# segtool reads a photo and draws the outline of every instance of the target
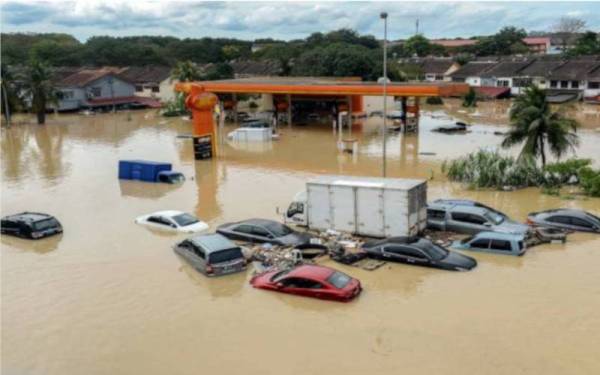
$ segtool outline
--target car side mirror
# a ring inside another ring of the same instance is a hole
[[[492,227],[492,223],[488,222],[487,222],[483,224],[485,225],[484,226],[488,227]]]

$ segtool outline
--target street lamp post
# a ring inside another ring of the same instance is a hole
[[[386,144],[387,122],[387,16],[388,16],[387,12],[381,12],[380,17],[384,22],[384,29],[383,52],[383,121],[382,136],[383,142],[382,169],[382,173],[383,177],[386,177]]]

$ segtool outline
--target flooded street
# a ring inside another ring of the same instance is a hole
[[[162,118],[153,110],[92,116],[50,115],[46,126],[24,124],[1,130],[2,215],[28,210],[51,213],[63,223],[65,234],[35,242],[1,236],[2,374],[10,374],[286,374],[440,374],[596,374],[600,372],[600,277],[600,235],[572,234],[567,243],[537,246],[521,257],[468,253],[480,263],[474,271],[459,273],[390,263],[372,272],[327,261],[323,262],[360,279],[365,290],[353,303],[334,303],[253,289],[248,283],[251,272],[209,280],[195,271],[170,248],[186,235],[154,232],[133,223],[136,217],[159,210],[172,209],[192,212],[215,229],[219,224],[254,217],[277,219],[276,208],[285,208],[307,179],[318,174],[381,175],[381,141],[378,117],[342,135],[358,139],[358,154],[341,154],[335,147],[339,137],[328,124],[281,128],[281,140],[253,144],[221,142],[219,159],[194,162],[191,140],[180,136],[191,133],[190,121]],[[534,187],[513,192],[472,191],[446,180],[440,170],[441,162],[484,147],[497,147],[503,138],[493,133],[507,130],[503,123],[471,117],[472,131],[465,135],[448,135],[431,132],[434,127],[451,123],[469,114],[447,109],[457,118],[449,118],[443,108],[426,107],[419,135],[392,134],[387,138],[388,176],[429,178],[428,199],[463,196],[486,203],[521,221],[532,211],[557,207],[572,207],[600,213],[600,199],[580,197],[568,200],[542,194]],[[173,168],[184,173],[188,180],[181,186],[117,180],[118,159],[144,159],[173,162]],[[600,167],[600,116],[594,116],[581,128],[578,156],[592,158],[596,168]]]

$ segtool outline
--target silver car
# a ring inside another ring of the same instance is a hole
[[[505,233],[497,232],[481,232],[479,233],[461,240],[454,241],[450,247],[454,249],[462,250],[486,252],[507,255],[515,255],[520,256],[524,254],[527,249],[526,240],[522,234]]]
[[[246,269],[246,260],[240,247],[225,237],[219,234],[206,234],[192,237],[185,240],[175,245],[174,250],[186,260],[191,265],[200,272],[208,276],[218,276],[242,271]]]
[[[581,210],[569,209],[555,209],[545,211],[530,213],[527,220],[531,225],[576,231],[593,232],[600,233],[600,218],[590,213]]]
[[[529,226],[512,220],[496,212],[484,207],[472,206],[462,204],[440,203],[434,202],[428,205],[427,212],[427,228],[432,229],[468,234],[475,234],[484,231],[492,231],[510,233],[529,234],[531,230]]]

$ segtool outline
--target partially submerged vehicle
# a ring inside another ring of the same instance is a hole
[[[276,245],[296,247],[306,246],[314,242],[315,237],[305,232],[296,231],[287,226],[276,221],[264,219],[249,219],[238,222],[223,224],[217,228],[217,232],[231,239],[255,243],[270,243]]]
[[[205,234],[195,236],[185,240],[175,245],[174,250],[180,255],[193,267],[207,276],[219,276],[243,271],[246,269],[247,261],[243,254],[242,249],[225,237],[219,234]]]
[[[18,237],[30,239],[39,239],[58,234],[63,232],[62,226],[58,220],[52,216],[44,213],[30,212],[23,212],[21,213],[7,216],[2,218],[0,226],[2,234],[5,234]]]
[[[484,231],[495,231],[511,233],[528,234],[531,230],[529,226],[509,219],[506,215],[498,213],[494,210],[480,206],[460,204],[436,201],[428,205],[427,212],[427,228],[437,230],[450,231],[467,234],[474,234]]]
[[[486,231],[484,232],[480,232],[470,237],[460,240],[454,241],[451,246],[453,249],[474,251],[487,252],[497,254],[522,256],[527,250],[527,242],[525,236],[521,234],[506,233]]]
[[[173,210],[167,210],[165,211],[159,211],[147,215],[143,215],[135,219],[135,223],[152,228],[187,233],[195,233],[207,230],[210,227],[204,222],[192,215],[184,212]]]
[[[508,219],[508,215],[496,209],[482,203],[473,200],[465,199],[437,199],[431,203],[435,204],[452,205],[461,205],[484,208]]]
[[[441,126],[433,129],[431,130],[435,132],[446,133],[452,134],[450,133],[460,133],[467,132],[467,124],[463,122],[457,122],[454,124],[443,126]]]
[[[182,182],[186,179],[183,174],[172,170],[172,164],[168,163],[142,160],[119,160],[119,170],[118,175],[119,179],[132,180],[137,180],[147,182],[159,182],[173,184]]]
[[[572,209],[553,209],[544,211],[530,213],[528,216],[527,222],[532,225],[566,230],[571,231],[579,231],[600,233],[600,217],[582,210]]]
[[[470,270],[476,267],[477,263],[475,259],[447,249],[434,243],[427,239],[414,236],[391,237],[383,240],[367,242],[362,247],[369,257],[379,259],[410,264],[414,265],[438,268],[448,270],[465,271]]]
[[[385,237],[405,235],[416,235],[426,228],[426,206],[427,184],[425,180],[410,179],[323,175],[306,182],[306,191],[298,192],[284,214],[284,222],[307,227],[311,229],[320,231],[333,230],[371,237]]]
[[[253,277],[250,282],[253,287],[263,289],[308,297],[346,302],[351,300],[361,293],[362,289],[360,281],[332,268],[314,265],[301,265],[291,269],[274,271],[267,272]]]

